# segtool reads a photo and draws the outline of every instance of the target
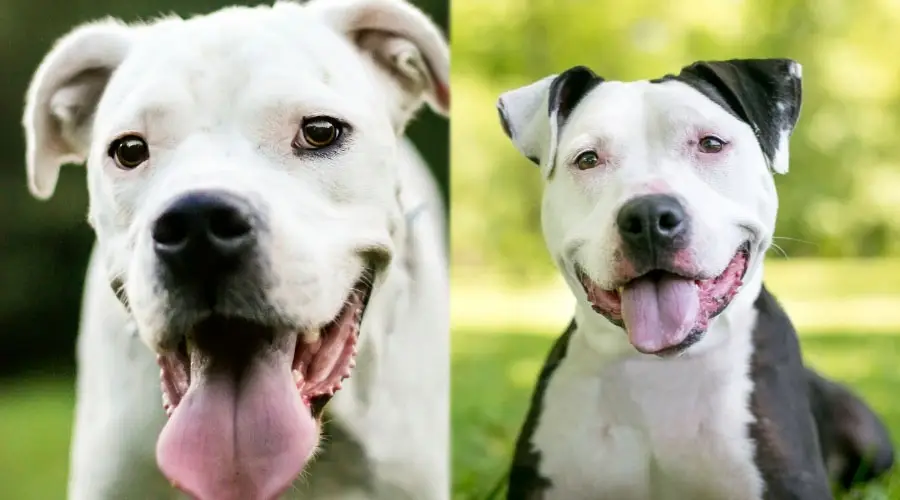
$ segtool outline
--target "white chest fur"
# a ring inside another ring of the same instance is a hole
[[[706,335],[718,337],[715,347],[692,356],[668,360],[625,354],[626,348],[605,355],[589,345],[585,330],[573,331],[567,355],[549,380],[532,444],[541,453],[539,473],[552,482],[546,496],[547,500],[760,500],[764,486],[754,463],[754,447],[747,430],[753,418],[749,406],[752,384],[749,375],[753,318],[744,313],[741,318],[720,317]]]

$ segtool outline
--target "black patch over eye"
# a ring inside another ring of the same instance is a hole
[[[112,142],[108,151],[109,156],[113,159],[120,168],[127,170],[134,169],[149,159],[149,147],[144,139],[135,135],[127,135]]]
[[[587,170],[595,167],[600,164],[600,159],[596,152],[591,151],[587,151],[582,153],[576,158],[575,163],[576,167],[580,170]]]
[[[705,136],[700,139],[698,143],[698,147],[701,152],[706,153],[712,154],[721,152],[724,148],[726,144],[723,140],[717,137],[713,136]]]
[[[295,149],[316,150],[325,148],[335,143],[343,135],[343,125],[335,119],[324,117],[305,119],[299,131],[292,144]]]

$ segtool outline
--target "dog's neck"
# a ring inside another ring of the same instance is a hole
[[[374,291],[361,326],[359,350],[356,372],[367,372],[365,376],[351,377],[352,385],[358,388],[356,395],[361,402],[367,401],[369,395],[378,382],[386,342],[397,328],[399,322],[409,315],[409,311],[417,306],[416,297],[421,275],[428,272],[425,267],[436,264],[432,250],[419,248],[421,241],[427,241],[432,235],[426,233],[440,229],[434,226],[435,211],[440,211],[439,200],[429,196],[421,184],[428,180],[421,178],[423,172],[415,170],[423,165],[416,151],[403,141],[398,152],[397,210],[392,235],[394,246],[392,260]]]
[[[743,352],[750,343],[756,314],[754,303],[761,291],[763,280],[763,264],[759,261],[747,274],[740,291],[724,311],[709,322],[709,326],[702,340],[675,359],[705,358],[714,357],[722,359],[729,359],[728,353],[737,350]],[[598,367],[608,360],[639,356],[651,360],[665,362],[669,360],[638,353],[629,342],[625,331],[594,311],[588,302],[579,298],[576,303],[575,317],[576,329],[572,340],[587,348],[583,354],[599,361]]]

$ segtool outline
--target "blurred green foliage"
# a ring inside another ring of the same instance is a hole
[[[539,233],[540,180],[537,169],[514,150],[499,126],[494,101],[501,92],[583,63],[608,79],[625,80],[651,78],[674,72],[696,60],[753,57],[790,57],[803,64],[804,100],[799,125],[792,139],[790,174],[777,177],[781,206],[776,240],[789,256],[858,257],[900,255],[900,146],[896,140],[900,127],[900,58],[895,57],[900,41],[900,2],[885,0],[682,0],[674,3],[657,0],[453,0],[452,17],[454,107],[452,125],[452,253],[455,272],[469,268],[494,271],[519,278],[544,277],[552,270]]]
[[[205,13],[232,4],[269,4],[273,1],[205,0],[0,0],[0,66],[2,70],[0,89],[0,242],[0,375],[18,374],[23,370],[71,374],[83,275],[94,235],[85,222],[87,206],[84,172],[81,167],[64,168],[54,198],[43,204],[28,195],[25,179],[25,142],[20,122],[26,88],[34,71],[55,40],[80,23],[108,16],[119,17],[127,21],[147,20],[165,14],[176,13],[184,17]],[[447,190],[449,127],[447,120],[425,111],[409,129],[409,134],[433,169],[445,194]],[[449,7],[447,0],[414,0],[446,33]]]

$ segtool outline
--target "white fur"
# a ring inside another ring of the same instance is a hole
[[[542,168],[553,161],[555,171],[545,184],[541,222],[547,247],[577,299],[576,324],[566,356],[549,381],[532,444],[541,455],[539,472],[552,482],[547,499],[682,500],[759,500],[763,483],[753,460],[753,445],[748,436],[750,380],[748,375],[755,301],[762,283],[762,258],[772,239],[778,200],[768,165],[751,128],[692,88],[676,80],[663,83],[605,81],[584,96],[569,117],[556,142],[549,132],[516,139],[516,128],[538,129],[536,122],[549,120],[546,104],[523,116],[516,103],[545,102],[551,78],[501,96],[500,103],[517,122],[511,125],[514,144],[526,154],[541,150]],[[676,359],[662,359],[636,353],[623,330],[593,311],[575,274],[576,263],[599,285],[609,290],[623,284],[614,255],[620,243],[615,223],[618,208],[633,197],[652,193],[674,194],[684,203],[691,222],[691,264],[699,275],[711,278],[722,272],[744,240],[753,239],[752,257],[742,290],[723,313],[711,321],[705,337]],[[730,142],[729,150],[711,158],[701,158],[688,143],[710,132]],[[572,165],[580,153],[593,147],[608,163],[581,171]]]
[[[179,195],[194,189],[223,189],[247,199],[266,216],[270,228],[262,247],[276,281],[266,292],[266,303],[299,325],[323,324],[335,316],[364,265],[359,252],[374,249],[391,257],[390,267],[381,274],[363,322],[357,368],[329,406],[330,414],[360,441],[379,482],[418,499],[447,499],[449,492],[448,289],[443,221],[438,194],[426,166],[402,136],[406,123],[425,101],[444,114],[449,104],[437,85],[446,85],[449,67],[447,46],[436,27],[418,10],[399,0],[316,0],[307,4],[280,2],[271,7],[231,8],[186,20],[172,17],[133,27],[111,19],[79,27],[58,42],[37,71],[29,89],[25,115],[30,186],[37,198],[51,197],[62,162],[86,161],[90,202],[89,219],[99,239],[89,268],[79,346],[78,400],[69,491],[71,499],[161,498],[174,495],[155,467],[154,444],[164,421],[154,352],[171,340],[166,333],[180,312],[160,284],[150,238],[150,223]],[[304,117],[323,114],[336,117],[352,125],[340,150],[329,156],[292,153],[290,143]],[[150,160],[131,172],[117,168],[106,152],[114,139],[130,133],[140,133],[150,145]],[[113,278],[123,279],[132,314],[128,315],[108,286]],[[409,221],[409,214],[424,207],[425,214]]]

